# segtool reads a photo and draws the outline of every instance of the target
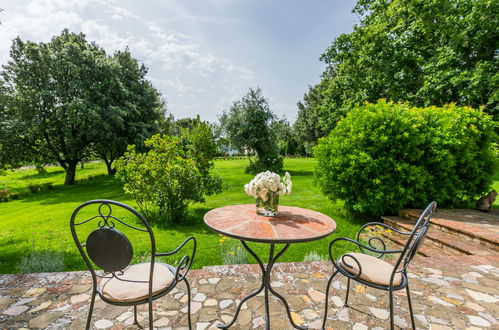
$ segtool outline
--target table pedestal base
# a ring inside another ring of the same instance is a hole
[[[308,329],[307,327],[298,325],[293,321],[288,303],[283,296],[276,292],[270,285],[270,275],[273,265],[282,254],[288,249],[290,244],[286,244],[274,257],[274,252],[275,244],[270,244],[269,259],[266,268],[260,259],[248,246],[242,239],[241,242],[244,247],[257,261],[262,271],[262,283],[259,288],[246,296],[242,299],[237,307],[235,314],[231,322],[224,324],[218,324],[217,327],[222,329],[226,329],[232,326],[235,322],[242,306],[246,301],[255,296],[264,290],[264,298],[266,329],[270,330],[270,320],[269,297],[269,292],[281,300],[285,307],[290,323],[294,328],[303,330]]]

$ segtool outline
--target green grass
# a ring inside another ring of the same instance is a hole
[[[35,169],[22,169],[0,175],[0,189],[7,188],[21,193],[21,199],[0,203],[0,273],[16,273],[22,259],[29,256],[32,251],[43,254],[47,251],[62,251],[64,256],[65,270],[83,270],[85,266],[73,242],[69,228],[69,219],[74,209],[82,202],[99,198],[116,200],[135,207],[135,203],[130,196],[124,194],[121,183],[114,177],[107,176],[104,163],[87,163],[84,169],[78,169],[77,178],[78,184],[74,186],[63,186],[64,172],[60,167],[47,167],[48,175],[38,175]],[[159,251],[163,252],[172,250],[188,236],[193,235],[198,239],[198,251],[193,267],[198,268],[207,265],[215,265],[222,264],[221,250],[219,241],[220,237],[205,226],[202,219],[204,214],[211,209],[225,205],[254,203],[253,199],[244,193],[243,186],[253,177],[243,172],[248,163],[247,160],[217,160],[215,170],[221,176],[228,188],[222,193],[208,198],[206,204],[195,204],[190,207],[189,223],[168,228],[153,227]],[[337,222],[337,230],[329,237],[318,241],[307,243],[293,244],[279,261],[302,261],[305,255],[313,251],[322,256],[326,256],[329,242],[334,238],[342,236],[353,237],[362,222],[354,219],[348,219],[341,202],[332,203],[322,195],[313,179],[314,159],[285,159],[285,169],[291,173],[293,182],[293,194],[288,196],[281,196],[280,204],[309,208],[331,216]],[[140,234],[131,233],[131,240],[139,240],[134,246],[136,260],[147,254],[147,240],[141,239]],[[53,182],[53,189],[33,194],[29,193],[26,187],[28,183],[40,184]],[[251,247],[262,257],[268,254],[268,246],[264,244],[249,243]],[[352,246],[338,245],[336,255],[351,250]],[[499,177],[495,177],[494,188],[499,191]],[[250,263],[255,261],[249,256]],[[499,200],[494,205],[497,209]],[[169,260],[170,264],[176,260]]]
[[[15,273],[22,258],[27,256],[33,251],[63,251],[66,270],[83,270],[85,266],[72,240],[69,228],[69,219],[73,210],[82,202],[99,198],[116,200],[135,207],[135,203],[130,196],[124,194],[121,183],[115,178],[107,176],[104,164],[97,162],[86,164],[84,169],[77,169],[77,186],[63,186],[64,172],[60,167],[47,167],[48,175],[38,175],[35,169],[22,169],[0,175],[0,189],[4,188],[21,193],[21,199],[0,204],[0,273]],[[226,205],[255,203],[253,199],[244,193],[243,185],[251,180],[252,176],[244,173],[244,169],[248,164],[247,160],[217,160],[215,170],[222,176],[227,188],[223,193],[208,198],[206,204],[195,204],[190,207],[189,223],[168,228],[153,227],[159,251],[169,251],[173,249],[187,237],[193,235],[198,239],[198,251],[193,267],[198,268],[207,265],[221,264],[219,236],[205,226],[202,219],[207,210]],[[281,196],[280,204],[308,208],[330,215],[337,223],[337,231],[331,236],[323,240],[307,243],[293,244],[279,261],[302,261],[304,256],[311,251],[316,251],[321,255],[327,255],[328,244],[333,237],[346,236],[353,237],[361,222],[348,220],[340,203],[333,204],[321,194],[313,179],[314,159],[286,159],[284,168],[292,174],[294,192],[290,196]],[[136,260],[146,254],[148,248],[145,240],[138,238],[140,234],[133,233],[130,240],[140,240],[134,247]],[[26,188],[27,183],[44,183],[53,182],[53,189],[31,194]],[[261,256],[267,255],[268,246],[264,244],[249,244]],[[250,257],[251,262],[255,261]]]

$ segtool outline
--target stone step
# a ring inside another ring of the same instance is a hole
[[[428,231],[424,245],[430,245],[445,252],[449,255],[493,255],[498,254],[496,250],[478,243],[478,244],[470,240],[463,240],[456,237],[455,232],[448,232],[439,230],[440,227],[431,223],[429,232]],[[415,221],[400,217],[390,217],[386,216],[382,218],[386,224],[402,231],[408,232],[412,231]],[[434,252],[441,254],[438,250]]]
[[[402,235],[394,235],[390,233],[382,232],[381,231],[381,235],[388,239],[391,243],[395,245],[396,246],[391,246],[387,249],[402,249],[406,242],[406,241]],[[418,250],[418,255],[422,257],[430,257],[435,255],[435,250],[427,246],[423,243],[423,244]]]
[[[430,221],[434,229],[451,234],[457,238],[463,240],[467,240],[499,253],[499,212],[495,211],[490,213],[480,212],[475,210],[461,209],[437,209]],[[415,222],[423,210],[411,209],[404,209],[399,212],[401,218]]]

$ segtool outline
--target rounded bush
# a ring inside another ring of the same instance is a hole
[[[416,108],[404,103],[393,103],[382,100],[375,104],[366,104],[350,111],[326,137],[321,139],[314,152],[318,160],[316,176],[322,191],[332,200],[343,199],[348,210],[370,215],[394,214],[399,208],[414,207],[422,208],[431,201],[436,200],[440,207],[451,207],[477,198],[491,188],[496,160],[493,152],[494,128],[495,124],[490,117],[480,110],[452,105],[441,107]]]

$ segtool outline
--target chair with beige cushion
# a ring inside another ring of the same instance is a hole
[[[388,291],[389,295],[390,319],[390,328],[394,330],[393,292],[399,290],[406,289],[412,326],[415,330],[415,325],[406,270],[410,262],[417,252],[428,230],[430,219],[436,207],[436,202],[432,202],[423,211],[415,225],[412,232],[403,232],[382,223],[374,222],[368,223],[361,227],[357,234],[357,240],[346,238],[336,238],[329,244],[329,254],[333,263],[334,271],[327,284],[326,293],[325,311],[322,328],[324,328],[327,320],[329,290],[335,274],[340,273],[347,277],[347,291],[344,305],[348,307],[348,299],[351,279],[367,286]],[[386,244],[379,234],[380,229],[386,232],[395,232],[407,238],[403,248],[398,250],[387,250]],[[338,242],[347,242],[358,246],[360,254],[355,252],[343,254],[335,260],[332,255],[333,245]],[[391,254],[401,254],[392,264],[379,258]],[[366,235],[366,231],[370,231],[375,235]]]
[[[194,237],[189,237],[173,251],[159,254],[156,250],[156,242],[152,229],[143,216],[134,209],[124,204],[109,200],[93,200],[84,203],[77,207],[71,216],[70,227],[74,241],[78,249],[91,273],[93,281],[92,295],[85,329],[89,329],[96,295],[108,304],[123,306],[134,306],[134,324],[138,324],[137,317],[137,305],[148,304],[149,318],[149,328],[153,330],[153,317],[152,302],[173,290],[179,282],[184,282],[187,288],[188,303],[188,323],[191,330],[190,299],[190,287],[186,277],[192,263],[196,249],[196,241]],[[171,256],[179,252],[188,242],[192,242],[192,252],[182,256],[176,266],[160,262],[155,258]],[[146,249],[147,257],[141,254],[135,257],[144,262],[132,264],[134,251],[130,240]]]

